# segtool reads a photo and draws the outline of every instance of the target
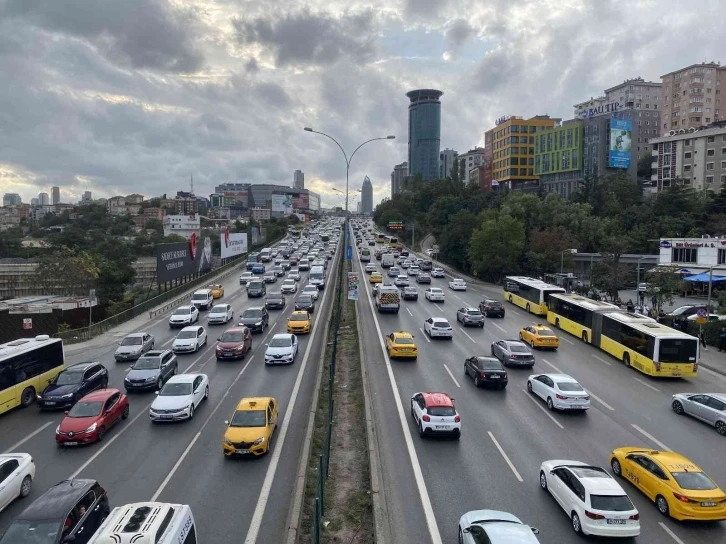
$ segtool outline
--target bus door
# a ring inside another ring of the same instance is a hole
[[[592,312],[591,338],[589,339],[591,344],[597,347],[600,347],[601,335],[603,323],[603,314],[596,312]]]

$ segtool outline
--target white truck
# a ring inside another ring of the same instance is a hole
[[[382,255],[381,262],[381,267],[384,268],[389,268],[395,265],[395,258],[393,254],[391,253],[385,253]]]
[[[397,287],[389,285],[380,285],[375,293],[375,304],[378,312],[391,312],[398,313],[400,308],[400,293]]]

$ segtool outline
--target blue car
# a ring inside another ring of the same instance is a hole
[[[264,264],[261,264],[257,263],[252,266],[252,273],[257,275],[258,274],[264,274],[265,270],[265,268]]]

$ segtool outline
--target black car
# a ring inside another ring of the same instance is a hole
[[[75,544],[86,544],[109,515],[110,509],[106,492],[95,479],[74,479],[61,481],[38,498],[19,515],[8,528],[0,540],[0,544],[57,544],[71,542]]]
[[[265,305],[268,310],[275,309],[284,309],[286,305],[286,301],[284,297],[279,291],[275,293],[271,293],[266,297],[265,301]]]
[[[369,240],[368,243],[369,246],[375,246],[376,242],[373,240]]]
[[[505,318],[505,307],[500,301],[487,299],[479,303],[479,311],[487,317],[498,317]]]
[[[42,409],[48,409],[67,408],[72,406],[81,398],[94,390],[106,388],[108,383],[108,370],[98,362],[81,362],[68,367],[51,380],[48,385],[37,397],[37,404]]]
[[[258,298],[262,297],[266,295],[266,287],[263,281],[255,280],[248,283],[247,288],[247,294],[249,298]]]
[[[170,350],[153,350],[148,352],[133,364],[130,369],[124,380],[124,386],[127,392],[147,390],[159,390],[169,378],[176,374],[178,370],[178,362],[174,353]]]
[[[465,373],[474,380],[474,384],[478,387],[482,385],[492,385],[502,389],[506,388],[508,381],[507,373],[501,362],[496,357],[475,356],[465,360],[464,367]]]
[[[245,325],[253,332],[263,332],[265,327],[269,326],[269,315],[266,307],[253,307],[246,310],[242,315],[239,321],[239,325]]]
[[[295,302],[295,310],[303,310],[313,314],[315,306],[315,301],[311,295],[301,294]]]

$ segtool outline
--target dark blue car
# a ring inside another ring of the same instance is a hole
[[[53,409],[68,408],[74,405],[80,398],[93,391],[106,388],[108,383],[108,370],[98,362],[81,362],[68,367],[49,382],[48,386],[37,396],[37,404],[42,409]]]
[[[264,274],[265,270],[265,268],[264,264],[263,264],[258,263],[253,265],[252,269],[252,273],[257,275],[258,274]]]

